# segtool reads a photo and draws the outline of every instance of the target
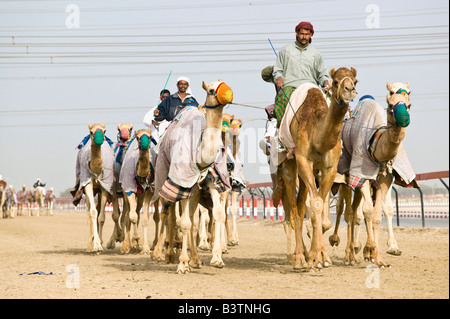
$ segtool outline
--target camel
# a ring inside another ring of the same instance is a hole
[[[0,176],[0,219],[4,218],[3,217],[3,206],[5,201],[5,197],[6,189],[7,184],[5,180],[4,181],[1,175]]]
[[[45,196],[44,202],[45,202],[47,210],[47,215],[53,216],[53,209],[56,198],[53,187],[50,187]]]
[[[305,268],[312,271],[316,268],[328,267],[331,263],[324,244],[322,231],[332,226],[325,223],[330,220],[329,216],[324,216],[327,212],[324,206],[327,206],[330,190],[337,172],[337,166],[342,149],[340,137],[344,119],[349,106],[349,102],[356,96],[356,71],[353,67],[349,69],[345,68],[333,69],[329,72],[333,80],[331,89],[333,96],[329,108],[321,90],[317,88],[310,88],[303,103],[295,113],[294,119],[289,126],[291,136],[295,145],[295,149],[293,149],[294,159],[287,158],[279,167],[280,174],[282,178],[291,211],[290,216],[291,225],[294,229],[296,242],[295,246],[294,269],[300,269]],[[305,207],[308,195],[310,199],[311,219],[313,230],[311,248],[307,255],[302,238]],[[298,174],[299,180],[299,187],[298,196],[296,196],[296,185],[293,181]],[[307,263],[305,257],[309,258]]]
[[[164,213],[168,210],[169,234],[169,246],[166,251],[166,261],[174,260],[173,244],[174,240],[174,229],[173,224],[176,218],[175,206],[173,203],[179,203],[181,215],[177,221],[182,233],[182,245],[177,272],[183,274],[191,271],[191,267],[197,268],[201,267],[202,263],[198,255],[192,222],[200,201],[202,189],[209,194],[213,213],[215,236],[210,264],[215,267],[221,268],[225,265],[222,259],[221,236],[225,221],[225,215],[224,204],[221,200],[220,194],[224,191],[215,183],[219,181],[210,165],[215,165],[222,147],[221,134],[223,107],[232,101],[232,90],[220,79],[207,85],[204,81],[201,86],[208,94],[204,105],[206,117],[196,108],[189,108],[182,111],[166,132],[161,142],[156,167],[156,193],[162,201]],[[170,150],[170,152],[177,152],[180,160],[184,161],[188,160],[187,170],[182,172],[189,177],[189,184],[184,184],[188,187],[174,183],[170,177],[172,173],[159,177],[159,171],[168,171],[168,164],[171,170],[175,170],[174,162],[167,163],[165,145],[177,140],[181,137],[176,132],[179,127],[184,128],[186,124],[187,128],[182,133],[185,137],[189,128],[189,138],[193,138],[195,144],[189,149]],[[154,258],[161,259],[162,241],[160,237],[153,253]],[[168,195],[175,189],[175,196],[171,201]],[[191,257],[187,254],[188,244],[190,249]]]
[[[25,203],[27,204],[28,212],[28,216],[33,216],[33,209],[34,199],[33,192],[33,188],[30,187],[26,192],[25,195]]]
[[[26,185],[22,185],[22,189],[17,192],[17,215],[22,217],[24,208],[26,201]]]
[[[114,230],[107,244],[107,249],[114,249],[116,242],[123,242],[124,238],[124,232],[123,230],[125,221],[124,214],[121,214],[119,203],[119,198],[123,198],[123,192],[119,180],[121,168],[126,151],[132,139],[133,124],[118,124],[117,128],[118,130],[117,143],[114,144],[113,148],[115,160],[114,163],[114,174],[116,182],[116,192],[112,199],[113,207],[112,218],[114,222]],[[123,201],[124,209],[127,209],[128,202]]]
[[[40,216],[42,212],[42,210],[44,206],[44,194],[43,194],[41,189],[38,186],[34,192],[34,202],[37,204],[38,208],[37,216]]]
[[[242,191],[245,186],[243,179],[242,170],[241,164],[239,156],[239,151],[240,147],[239,136],[242,125],[242,119],[233,118],[230,124],[229,135],[231,139],[231,151],[235,165],[231,171],[231,180],[232,188],[230,192],[231,194],[231,205],[230,209],[231,217],[231,229],[229,229],[228,220],[228,213],[227,218],[226,225],[228,237],[228,244],[232,246],[239,245],[239,239],[236,221],[238,209],[238,198]],[[228,200],[225,201],[226,205],[225,210],[227,213]],[[228,141],[225,147],[228,147]]]
[[[17,203],[17,199],[15,191],[13,185],[10,185],[10,186],[6,188],[2,197],[3,204],[2,206],[3,218],[14,218],[14,207]],[[4,196],[4,201],[3,199]]]
[[[78,192],[83,192],[86,198],[87,209],[89,224],[89,239],[86,252],[91,253],[99,253],[103,252],[102,241],[102,232],[105,219],[105,207],[109,196],[113,194],[114,182],[114,155],[112,150],[108,143],[105,143],[105,124],[98,124],[88,125],[90,133],[89,138],[84,146],[81,147],[78,154],[76,172]],[[96,207],[94,198],[98,193],[98,205]]]
[[[393,178],[392,169],[403,183],[416,186],[413,173],[408,176],[400,175],[396,163],[397,156],[404,153],[401,143],[405,136],[405,130],[410,122],[409,111],[410,107],[409,94],[409,84],[396,83],[392,85],[388,82],[386,86],[389,92],[387,99],[388,108],[385,116],[382,107],[369,96],[362,97],[355,113],[359,113],[359,119],[356,115],[344,124],[343,137],[344,151],[339,164],[340,173],[350,174],[348,183],[356,190],[351,205],[351,187],[342,183],[340,191],[347,201],[345,219],[349,225],[347,246],[344,262],[351,265],[359,263],[356,257],[357,249],[357,235],[355,231],[361,199],[365,199],[362,208],[364,216],[368,238],[364,250],[364,260],[371,260],[379,267],[388,267],[381,257],[378,244],[379,229],[381,222],[381,211],[386,202],[386,195],[392,186]],[[346,137],[359,132],[353,127],[367,118],[372,119],[365,128],[369,129],[368,137],[364,136],[360,139],[350,139]],[[367,151],[369,157],[356,156],[361,144]],[[377,180],[377,184],[372,195],[370,179]],[[395,251],[395,240],[392,236],[390,229],[390,244]],[[360,176],[359,167],[364,167],[366,176]],[[332,245],[337,244],[335,236],[329,240]],[[406,157],[402,157],[401,161],[407,161]],[[391,215],[390,208],[385,209]]]
[[[151,152],[150,146],[151,134],[148,129],[142,129],[135,133],[135,138],[128,147],[122,166],[119,179],[124,195],[125,200],[128,204],[123,212],[126,217],[126,232],[124,241],[121,248],[121,253],[129,253],[131,249],[149,254],[150,250],[147,237],[150,202],[153,196],[152,182],[153,174],[153,169],[151,163],[151,155],[154,156]],[[144,220],[143,224],[144,244],[142,242],[137,229],[140,218],[140,210],[144,206]],[[132,224],[134,229],[134,237],[130,240]],[[158,228],[155,232],[158,233]]]

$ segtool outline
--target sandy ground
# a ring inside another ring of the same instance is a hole
[[[333,265],[321,272],[311,273],[295,271],[286,258],[286,239],[281,223],[261,220],[238,220],[240,246],[229,248],[229,254],[224,255],[225,268],[217,269],[209,266],[210,252],[200,252],[205,266],[185,275],[176,274],[176,265],[153,261],[147,256],[138,254],[120,255],[120,244],[113,250],[106,250],[102,255],[92,255],[85,253],[88,235],[87,214],[79,212],[55,212],[54,216],[27,217],[23,216],[12,219],[0,219],[0,298],[12,299],[33,298],[104,298],[198,299],[211,298],[249,299],[358,298],[370,299],[391,298],[395,299],[412,298],[422,299],[435,298],[449,298],[449,228],[395,228],[396,237],[403,254],[399,258],[385,253],[387,234],[382,228],[381,241],[384,260],[391,264],[392,268],[376,270],[370,268],[370,263],[362,261],[358,266],[348,267],[343,264],[346,225],[344,221],[340,231],[341,246],[332,248],[327,244]],[[112,231],[113,221],[108,214],[103,239],[106,244]],[[51,275],[22,275],[41,271]],[[366,235],[362,232],[361,239],[365,242]],[[152,239],[154,232],[152,228],[149,235]],[[331,230],[324,235],[327,240]]]

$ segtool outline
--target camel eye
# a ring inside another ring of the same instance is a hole
[[[336,80],[332,83],[336,86],[338,85],[338,81]]]

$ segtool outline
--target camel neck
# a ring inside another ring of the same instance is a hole
[[[101,150],[101,146],[97,145],[93,142],[91,142],[91,151],[90,168],[93,173],[99,175],[102,173],[103,167],[102,157]]]
[[[148,177],[150,173],[150,168],[149,151],[147,150],[141,150],[140,148],[139,152],[139,156],[137,168],[137,176],[144,178]]]
[[[222,143],[221,136],[222,119],[223,105],[213,109],[206,108],[206,128],[202,136],[202,141],[200,146],[201,150],[201,159],[199,159],[198,164],[199,168],[204,168],[210,166],[214,161]]]

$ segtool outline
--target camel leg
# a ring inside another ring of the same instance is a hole
[[[99,236],[102,243],[103,243],[103,229],[106,217],[105,214],[105,209],[107,201],[108,195],[107,191],[103,189],[102,189],[99,195],[99,207],[100,207],[98,212],[99,216],[98,218],[99,232]]]
[[[330,198],[331,194],[332,193],[328,192],[325,198],[325,202],[324,207],[323,214],[322,233],[324,234],[327,230],[331,229],[333,225],[330,215]]]
[[[189,258],[187,249],[188,247],[188,233],[190,232],[192,224],[191,222],[189,208],[189,199],[184,199],[180,201],[181,212],[181,216],[179,220],[179,226],[181,229],[182,235],[182,239],[181,254],[179,258],[179,262],[177,270],[177,274],[184,274],[192,271],[189,265]]]
[[[176,258],[177,256],[174,251],[175,241],[176,231],[177,233],[176,211],[178,211],[179,205],[176,203],[169,207],[169,211],[167,223],[167,229],[166,234],[167,232],[168,245],[165,254],[165,259],[166,263],[175,263]]]
[[[189,265],[194,268],[200,268],[203,264],[199,257],[197,247],[197,238],[199,218],[199,211],[198,207],[200,206],[198,203],[200,199],[200,189],[196,187],[196,191],[192,195],[190,199],[189,204],[190,219],[192,223],[193,227],[190,228],[190,237],[189,235],[190,242],[190,251],[191,255]]]
[[[103,251],[100,238],[98,234],[97,225],[97,219],[98,213],[95,204],[93,192],[93,183],[91,182],[85,186],[84,190],[86,197],[89,225],[90,235],[88,245],[86,252],[99,253]]]
[[[229,244],[233,246],[238,245],[239,245],[238,233],[236,220],[237,216],[238,207],[237,204],[239,193],[234,191],[231,191],[231,210],[230,208],[231,216],[231,234],[229,237]]]
[[[381,256],[379,248],[379,229],[381,225],[381,214],[382,206],[385,200],[386,195],[388,191],[391,186],[393,178],[391,174],[386,174],[386,176],[379,177],[379,181],[378,186],[376,192],[376,199],[375,203],[373,223],[374,231],[374,236],[375,248],[370,252],[371,258],[374,262],[378,267],[390,267],[390,265],[384,262]]]
[[[361,192],[356,191],[352,204],[352,192],[351,188],[347,185],[342,184],[340,188],[340,192],[345,204],[344,218],[347,224],[347,242],[345,251],[344,264],[348,266],[351,265],[355,265],[359,262],[356,257],[355,246],[355,222],[356,218],[355,216],[356,212],[353,208],[360,205],[361,197],[362,196]]]
[[[401,251],[398,246],[398,244],[395,238],[393,230],[393,226],[392,222],[394,207],[393,209],[391,190],[392,192],[392,184],[388,191],[383,204],[382,209],[384,213],[386,220],[388,231],[388,243],[387,241],[388,248],[386,252],[391,255],[400,256],[402,252]]]
[[[209,223],[210,219],[209,217],[209,213],[208,209],[204,208],[203,206],[199,205],[198,207],[200,214],[199,237],[200,241],[198,247],[199,249],[204,250],[210,250],[211,246],[208,240],[207,231],[206,227]]]
[[[340,188],[338,198],[336,205],[336,223],[333,234],[329,237],[329,241],[331,246],[339,246],[340,240],[338,234],[340,223],[341,217],[344,211],[345,202],[343,193],[341,191],[342,187],[343,188],[342,184],[338,187]]]
[[[159,234],[155,234],[155,236],[158,235],[158,239],[156,244],[151,254],[152,259],[159,261],[163,260],[162,259],[162,252],[165,240],[164,235],[166,227],[165,226],[168,220],[168,209],[164,209],[164,203],[162,200],[163,210],[161,214],[161,226]],[[156,207],[156,203],[158,202],[155,202],[155,209]]]
[[[376,247],[373,229],[374,209],[372,202],[372,199],[370,185],[368,181],[366,181],[361,188],[360,191],[362,194],[364,202],[363,203],[363,212],[366,226],[367,236],[367,241],[363,251],[364,258],[367,262],[370,258],[370,252]],[[357,207],[353,207],[355,212]]]
[[[159,227],[161,218],[159,210],[159,200],[158,200],[153,204],[154,206],[154,210],[153,219],[155,227],[155,234],[153,242],[151,249],[152,250],[154,249],[158,241]]]
[[[220,236],[221,240],[222,254],[228,254],[227,241],[227,237],[228,239],[231,234],[231,233],[228,221],[229,221],[228,210],[228,203],[229,193],[230,192],[226,191],[220,194],[220,200],[223,206],[223,208],[225,215],[224,223],[221,228],[221,232]]]
[[[143,241],[141,254],[144,254],[149,255],[150,253],[150,249],[148,237],[148,231],[150,212],[150,202],[154,194],[150,191],[152,190],[148,190],[144,193],[143,212],[143,219],[142,223],[143,229]]]
[[[222,259],[222,245],[221,247],[223,233],[222,227],[224,227],[225,219],[225,215],[224,206],[221,202],[221,198],[219,192],[210,185],[209,190],[213,203],[213,210],[214,232],[214,239],[212,251],[212,258],[210,262],[211,265],[218,268],[223,268],[225,265]]]
[[[131,234],[131,224],[130,215],[131,211],[136,208],[134,208],[136,204],[135,194],[133,192],[129,197],[128,195],[124,193],[124,203],[126,202],[127,204],[124,208],[123,212],[125,220],[125,228],[124,226],[125,234],[124,239],[121,246],[120,251],[123,254],[128,254],[130,251],[130,246],[131,242],[130,238]],[[133,201],[134,203],[131,202]]]
[[[120,216],[119,201],[117,197],[115,197],[113,201],[113,208],[112,217],[114,224],[114,229],[109,241],[108,240],[107,247],[109,249],[114,249],[116,241],[120,241],[120,234],[122,231],[119,221]]]
[[[131,219],[133,227],[133,236],[131,242],[131,249],[135,252],[140,252],[142,249],[143,243],[142,245],[142,240],[139,234],[138,227],[140,219],[140,212],[143,206],[145,195],[145,193],[143,194],[136,195],[137,199],[136,211],[137,219],[135,223]],[[150,198],[147,200],[149,201],[152,199]]]
[[[296,194],[296,185],[295,180],[297,172],[296,164],[294,160],[286,160],[281,167],[281,173],[284,184],[285,192],[289,202],[290,210],[290,222],[294,230],[295,238],[295,248],[293,260],[294,265],[294,269],[301,269],[305,267],[306,263],[304,246],[302,237],[303,217],[304,219],[305,208],[304,204],[306,201],[306,189],[302,179],[300,181],[298,198]]]
[[[287,257],[288,261],[292,261],[292,257],[293,257],[291,250],[292,242],[291,237],[293,228],[290,221],[290,207],[288,199],[286,193],[284,192],[282,196],[282,202],[285,214],[285,218],[283,222],[283,227],[286,235],[287,243],[287,248],[286,253],[287,251]]]

